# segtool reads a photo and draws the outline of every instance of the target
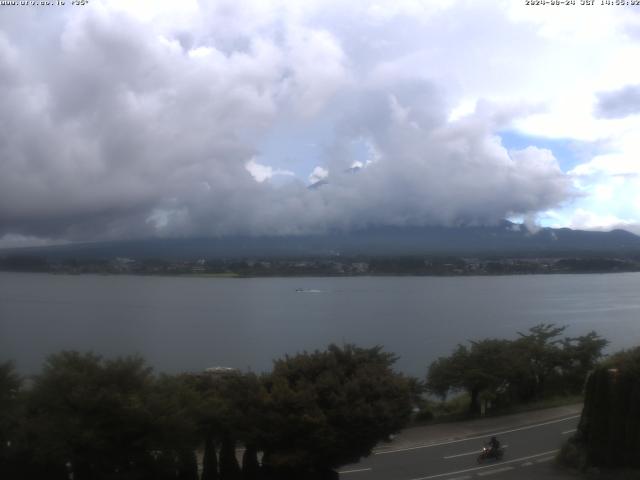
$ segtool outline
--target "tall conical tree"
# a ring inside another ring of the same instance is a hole
[[[205,440],[203,463],[203,470],[201,480],[219,480],[218,464],[215,441],[213,434],[209,433]]]
[[[242,478],[241,471],[236,457],[236,453],[235,449],[236,445],[235,440],[228,434],[223,436],[220,454],[220,480],[241,480]]]
[[[588,379],[585,395],[585,405],[579,426],[577,440],[585,444],[588,463],[598,466],[619,467],[640,467],[640,407],[640,346],[638,348],[612,356],[606,363],[595,370]]]
[[[149,480],[175,480],[176,476],[176,465],[177,465],[175,453],[170,451],[159,451],[154,455],[152,465],[150,469],[150,475]]]
[[[198,480],[197,458],[195,452],[192,450],[187,449],[179,451],[179,471],[178,480]]]
[[[257,457],[257,448],[253,445],[248,445],[245,450],[243,455],[242,464],[242,476],[243,480],[255,480],[259,478],[260,468],[259,463]]]

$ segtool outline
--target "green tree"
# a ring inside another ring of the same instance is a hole
[[[232,434],[228,433],[222,436],[220,454],[220,480],[241,480],[242,474],[236,455],[236,441]]]
[[[567,327],[558,327],[553,324],[539,324],[529,329],[528,333],[519,333],[519,338],[512,340],[487,339],[479,341],[471,341],[469,346],[458,345],[450,356],[439,358],[430,365],[427,375],[427,391],[445,398],[450,392],[463,391],[468,392],[470,399],[469,411],[473,414],[479,413],[481,399],[493,399],[500,403],[525,402],[550,394],[580,393],[588,372],[596,366],[608,342],[594,332],[574,338],[559,338]]]
[[[450,357],[441,357],[431,364],[427,376],[427,391],[445,398],[450,392],[463,391],[468,393],[470,398],[469,409],[470,414],[478,414],[481,410],[481,396],[492,398],[509,387],[509,379],[512,375],[511,366],[511,345],[509,341],[494,339],[486,339],[481,341],[472,341],[470,347],[458,345]]]
[[[215,442],[215,438],[212,432],[205,433],[205,438],[203,460],[203,471],[201,480],[219,480],[218,463]]]
[[[198,424],[199,418],[198,414],[201,399],[198,393],[193,387],[187,375],[161,375],[153,384],[149,395],[146,400],[148,409],[153,419],[152,429],[149,436],[149,450],[154,453],[153,470],[156,476],[166,475],[170,472],[178,471],[181,479],[197,479],[197,463],[194,453],[201,441],[201,437]]]
[[[191,381],[200,398],[200,404],[198,408],[198,424],[204,447],[203,480],[235,480],[240,478],[241,470],[235,455],[235,447],[238,441],[246,447],[245,455],[256,455],[261,436],[260,419],[263,415],[264,389],[258,377],[251,373],[244,373],[237,371],[207,372],[192,377]],[[248,464],[257,464],[257,459],[247,460]],[[244,477],[248,478],[250,468],[243,473]],[[219,445],[219,462],[216,456],[216,450]]]
[[[396,359],[392,354],[383,352],[381,347],[362,349],[349,344],[341,348],[332,344],[327,350],[300,354],[275,361],[272,374],[265,379],[267,394],[264,412],[262,445],[264,452],[263,463],[283,477],[308,478],[321,474],[370,454],[375,445],[403,427],[410,417],[412,405],[410,384],[404,376],[394,372],[391,368]]]
[[[562,340],[563,363],[562,367],[563,373],[562,379],[570,393],[574,393],[582,391],[586,379],[589,372],[595,368],[603,355],[603,351],[609,342],[598,335],[594,330],[585,335],[572,338],[568,337]]]
[[[87,478],[103,478],[116,473],[123,477],[137,473],[142,477],[142,470],[148,465],[151,439],[155,420],[148,409],[148,397],[153,380],[150,369],[140,357],[130,357],[107,361],[91,353],[63,352],[48,358],[41,374],[36,377],[28,402],[28,424],[34,463],[44,466],[47,470],[58,471],[68,462],[76,480]],[[52,475],[46,478],[56,478]]]
[[[260,470],[260,466],[257,457],[258,451],[256,445],[248,445],[245,449],[243,454],[242,465],[242,480],[254,480],[259,478]]]
[[[444,399],[450,392],[458,390],[464,390],[464,372],[470,362],[469,358],[470,356],[469,350],[466,346],[459,344],[450,356],[446,357],[440,357],[431,363],[428,370],[426,385],[427,391]]]
[[[257,454],[257,446],[261,441],[262,436],[261,419],[263,414],[265,395],[264,388],[256,375],[249,373],[235,372],[222,376],[216,384],[216,393],[221,400],[220,405],[221,420],[219,424],[221,435],[220,468],[220,480],[238,480],[242,477],[240,469],[235,453],[236,442],[240,442],[245,448],[246,465],[257,463],[257,459],[247,457]],[[250,468],[243,473],[245,477],[250,478]]]
[[[529,329],[528,333],[517,332],[520,338],[514,341],[514,353],[513,358],[514,366],[518,373],[516,380],[518,397],[524,401],[542,397],[548,382],[558,377],[567,359],[561,348],[562,340],[558,337],[566,330],[566,326],[558,327],[553,324],[547,324],[541,323]]]

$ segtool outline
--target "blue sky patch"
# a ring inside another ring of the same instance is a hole
[[[301,179],[305,180],[315,167],[323,164],[327,149],[334,141],[335,135],[332,122],[325,118],[319,118],[309,122],[303,123],[291,121],[283,121],[273,127],[258,147],[259,151],[257,161],[275,168],[293,171]]]
[[[503,144],[509,150],[519,150],[531,146],[547,149],[551,151],[557,159],[562,170],[566,172],[572,169],[579,164],[589,161],[591,157],[601,152],[602,147],[596,144],[567,138],[558,139],[532,136],[511,130],[498,132]]]

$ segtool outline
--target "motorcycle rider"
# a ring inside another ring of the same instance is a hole
[[[494,436],[493,435],[488,443],[491,449],[490,452],[491,455],[496,456],[498,451],[500,447],[500,443],[496,437]]]

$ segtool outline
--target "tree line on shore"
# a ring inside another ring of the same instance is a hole
[[[396,357],[378,347],[364,348],[330,345],[327,350],[288,356],[275,361],[271,372],[263,375],[234,371],[216,370],[199,374],[154,375],[150,367],[139,357],[104,359],[94,354],[66,351],[48,357],[40,374],[25,385],[10,363],[0,364],[0,479],[17,479],[72,479],[191,480],[338,478],[334,469],[369,454],[373,447],[406,424],[411,414],[413,393],[411,380],[391,369]],[[240,463],[237,457],[238,446],[245,448]]]
[[[439,358],[429,366],[426,387],[430,393],[442,397],[458,392],[465,392],[469,398],[469,413],[478,414],[484,406],[490,405],[494,408],[503,408],[511,405],[526,403],[554,396],[576,395],[582,392],[586,376],[598,363],[608,342],[593,331],[578,337],[561,337],[567,327],[542,323],[531,328],[525,333],[518,332],[518,338],[513,340],[499,339],[487,339],[469,342],[470,346],[459,344],[450,356]]]
[[[532,257],[524,253],[505,256],[464,257],[447,255],[345,256],[318,256],[209,259],[200,258],[184,259],[150,258],[63,258],[55,259],[29,254],[15,254],[3,255],[0,250],[0,271],[23,272],[44,272],[60,274],[87,274],[191,275],[238,276],[248,277],[321,275],[326,276],[393,275],[442,276],[459,276],[531,274],[630,272],[640,271],[640,257],[636,254],[604,253],[570,257],[555,254],[542,257]]]
[[[565,328],[542,323],[513,340],[487,339],[458,346],[451,355],[432,362],[425,382],[397,373],[392,368],[397,357],[379,347],[366,348],[330,345],[326,350],[301,353],[275,360],[271,372],[259,375],[235,370],[216,369],[195,374],[156,375],[140,356],[106,359],[94,354],[65,351],[48,357],[40,373],[26,381],[18,375],[11,363],[0,364],[0,479],[48,479],[101,480],[113,479],[134,480],[185,480],[322,479],[339,478],[336,469],[370,454],[374,446],[408,425],[417,406],[429,405],[428,394],[445,397],[460,392],[468,392],[470,414],[477,414],[483,402],[499,407],[532,401],[550,395],[579,393],[590,370],[596,365],[607,342],[594,332],[575,338],[560,338]]]

